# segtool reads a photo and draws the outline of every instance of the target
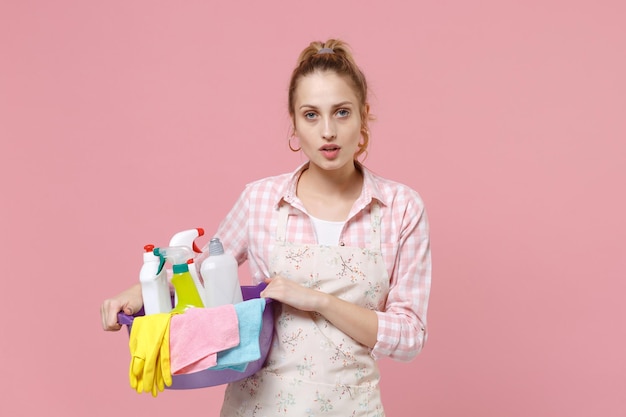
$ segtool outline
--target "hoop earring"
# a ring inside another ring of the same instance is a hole
[[[292,134],[289,139],[288,143],[289,149],[293,152],[297,152],[301,150],[301,147],[296,148],[298,149],[292,147],[291,142],[292,139],[295,138],[295,134]]]

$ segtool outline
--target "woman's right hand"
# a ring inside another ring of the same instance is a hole
[[[123,311],[126,315],[131,315],[140,310],[143,304],[141,289],[140,284],[137,284],[114,297],[104,301],[101,307],[101,312],[102,326],[105,331],[117,331],[122,327],[118,322],[117,314]]]

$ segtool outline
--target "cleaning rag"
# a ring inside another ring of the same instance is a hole
[[[190,308],[183,313],[172,318],[170,328],[170,343],[171,371],[173,375],[187,374],[197,372],[214,366],[217,362],[217,352],[231,348],[238,345],[240,340],[237,314],[234,305],[230,304],[212,308]]]
[[[238,345],[226,350],[217,353],[217,365],[210,369],[216,370],[223,369],[231,369],[242,372],[245,371],[247,364],[260,358],[261,354],[259,342],[259,337],[262,326],[263,314],[265,307],[267,301],[263,298],[255,298],[234,305],[237,314],[239,326],[239,337],[240,341]]]

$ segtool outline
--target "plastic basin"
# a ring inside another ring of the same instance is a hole
[[[259,338],[261,357],[257,360],[253,362],[249,362],[244,372],[229,369],[211,370],[210,368],[205,370],[189,374],[177,375],[172,375],[172,385],[167,389],[191,389],[215,386],[230,383],[250,376],[260,370],[265,362],[272,341],[274,321],[273,312],[274,302],[270,299],[266,299],[266,304],[262,320],[262,326]],[[266,284],[262,283],[257,286],[241,286],[244,301],[249,299],[260,298],[260,292],[265,288]],[[127,325],[129,333],[131,328],[134,317],[143,316],[143,309],[135,315],[131,316],[121,313],[118,314],[118,322],[123,325]]]

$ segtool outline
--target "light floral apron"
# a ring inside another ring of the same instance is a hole
[[[251,377],[230,384],[227,388],[221,417],[270,417],[283,416],[306,417],[329,416],[354,417],[383,417],[384,413],[380,397],[378,368],[368,348],[345,334],[316,312],[305,312],[282,303],[276,310],[273,342],[265,367]],[[389,280],[380,249],[380,206],[375,202],[371,205],[372,215],[371,242],[369,248],[292,244],[285,240],[290,205],[284,204],[280,207],[276,244],[270,259],[270,270],[305,286],[334,295],[344,300],[372,310],[382,310],[388,292]]]

